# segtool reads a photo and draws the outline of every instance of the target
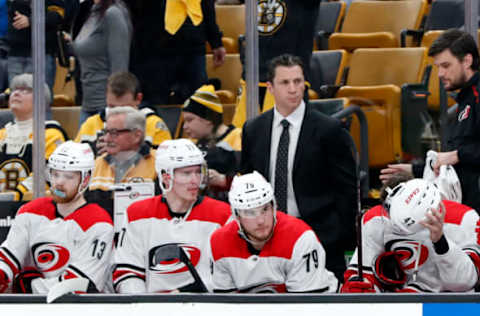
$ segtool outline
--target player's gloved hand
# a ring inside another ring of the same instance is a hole
[[[354,279],[355,280],[349,280],[344,284],[343,285],[341,289],[341,293],[375,293],[376,291],[373,284],[367,279],[366,278],[362,281],[358,280]]]
[[[9,282],[8,276],[6,274],[3,270],[0,270],[0,293],[4,293],[8,288]]]
[[[13,292],[16,293],[32,293],[31,283],[34,279],[43,277],[42,273],[35,269],[28,269],[23,271],[16,276],[15,277],[13,283]]]

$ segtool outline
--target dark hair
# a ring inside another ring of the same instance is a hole
[[[304,66],[302,60],[297,56],[292,55],[288,54],[282,54],[270,60],[269,65],[268,63],[267,81],[272,82],[273,82],[276,72],[276,68],[280,66],[288,67],[299,66],[301,67],[302,71],[303,74],[304,72]]]
[[[471,54],[472,58],[472,62],[471,69],[475,71],[479,70],[479,54],[478,50],[477,45],[474,39],[469,33],[456,29],[449,29],[442,33],[433,43],[430,47],[428,51],[428,56],[432,57],[448,49],[459,61],[463,61],[464,57],[468,54]]]
[[[413,179],[413,177],[410,173],[402,171],[391,175],[391,176],[383,185],[380,190],[380,201],[382,204],[385,202],[386,198],[388,195],[387,188],[393,189],[400,184],[408,181]]]
[[[109,92],[113,93],[115,96],[120,97],[128,93],[132,93],[135,99],[140,91],[140,84],[136,76],[129,72],[117,72],[113,74],[108,78],[107,88]]]

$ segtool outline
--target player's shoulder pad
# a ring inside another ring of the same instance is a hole
[[[448,200],[443,201],[446,211],[444,222],[447,223],[459,225],[463,220],[466,214],[470,212],[476,213],[475,210],[468,206],[457,202]]]
[[[139,220],[153,218],[157,218],[166,217],[168,213],[168,209],[166,204],[162,202],[161,194],[153,197],[134,202],[128,207],[127,212],[128,218],[128,222],[133,222]]]
[[[273,255],[279,257],[287,258],[291,258],[294,247],[297,242],[302,235],[307,231],[311,231],[315,237],[317,242],[319,242],[318,238],[313,232],[310,226],[300,219],[284,213],[282,212],[277,212],[277,221],[271,241],[273,246],[269,248],[274,252],[271,253],[265,250],[265,255]]]
[[[65,218],[65,220],[73,220],[81,227],[83,231],[87,231],[89,228],[98,223],[104,223],[109,224],[113,226],[113,222],[110,216],[107,211],[95,203],[88,203]]]
[[[48,197],[40,197],[29,202],[20,207],[17,213],[17,216],[21,214],[34,214],[44,216],[51,220],[55,218],[56,214],[55,210],[55,206],[52,201],[52,198]]]
[[[388,218],[389,216],[387,212],[383,206],[382,205],[378,205],[374,207],[373,207],[366,212],[363,216],[363,220],[362,221],[363,225],[364,225],[368,222],[374,218],[379,217],[384,217]]]
[[[49,120],[45,122],[45,133],[53,133],[57,132],[57,131],[61,133],[64,139],[64,140],[68,140],[69,138],[67,134],[58,121],[53,120]]]
[[[223,226],[227,222],[231,215],[231,211],[230,206],[228,203],[204,196],[202,201],[193,208],[191,213],[188,218],[188,220],[198,220],[212,222],[216,223]]]

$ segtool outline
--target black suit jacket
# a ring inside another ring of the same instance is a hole
[[[343,254],[344,250],[353,248],[355,239],[355,215],[357,211],[357,187],[356,164],[352,150],[353,142],[347,131],[341,127],[341,122],[312,109],[307,105],[298,140],[294,161],[292,178],[295,195],[301,218],[312,227],[322,243],[327,253],[327,267],[338,275],[340,269],[344,269],[345,265]],[[246,173],[256,170],[269,180],[269,171],[271,135],[273,118],[273,109],[257,117],[246,122],[243,128],[242,147],[241,172]]]

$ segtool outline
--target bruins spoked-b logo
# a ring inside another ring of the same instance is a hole
[[[274,33],[282,26],[286,19],[287,11],[284,1],[278,0],[260,0],[257,7],[258,17],[258,30],[260,36],[265,35],[270,35]]]
[[[0,164],[0,191],[2,192],[8,190],[14,190],[20,182],[24,180],[28,177],[29,173],[29,168],[23,160],[14,158],[7,160]]]

